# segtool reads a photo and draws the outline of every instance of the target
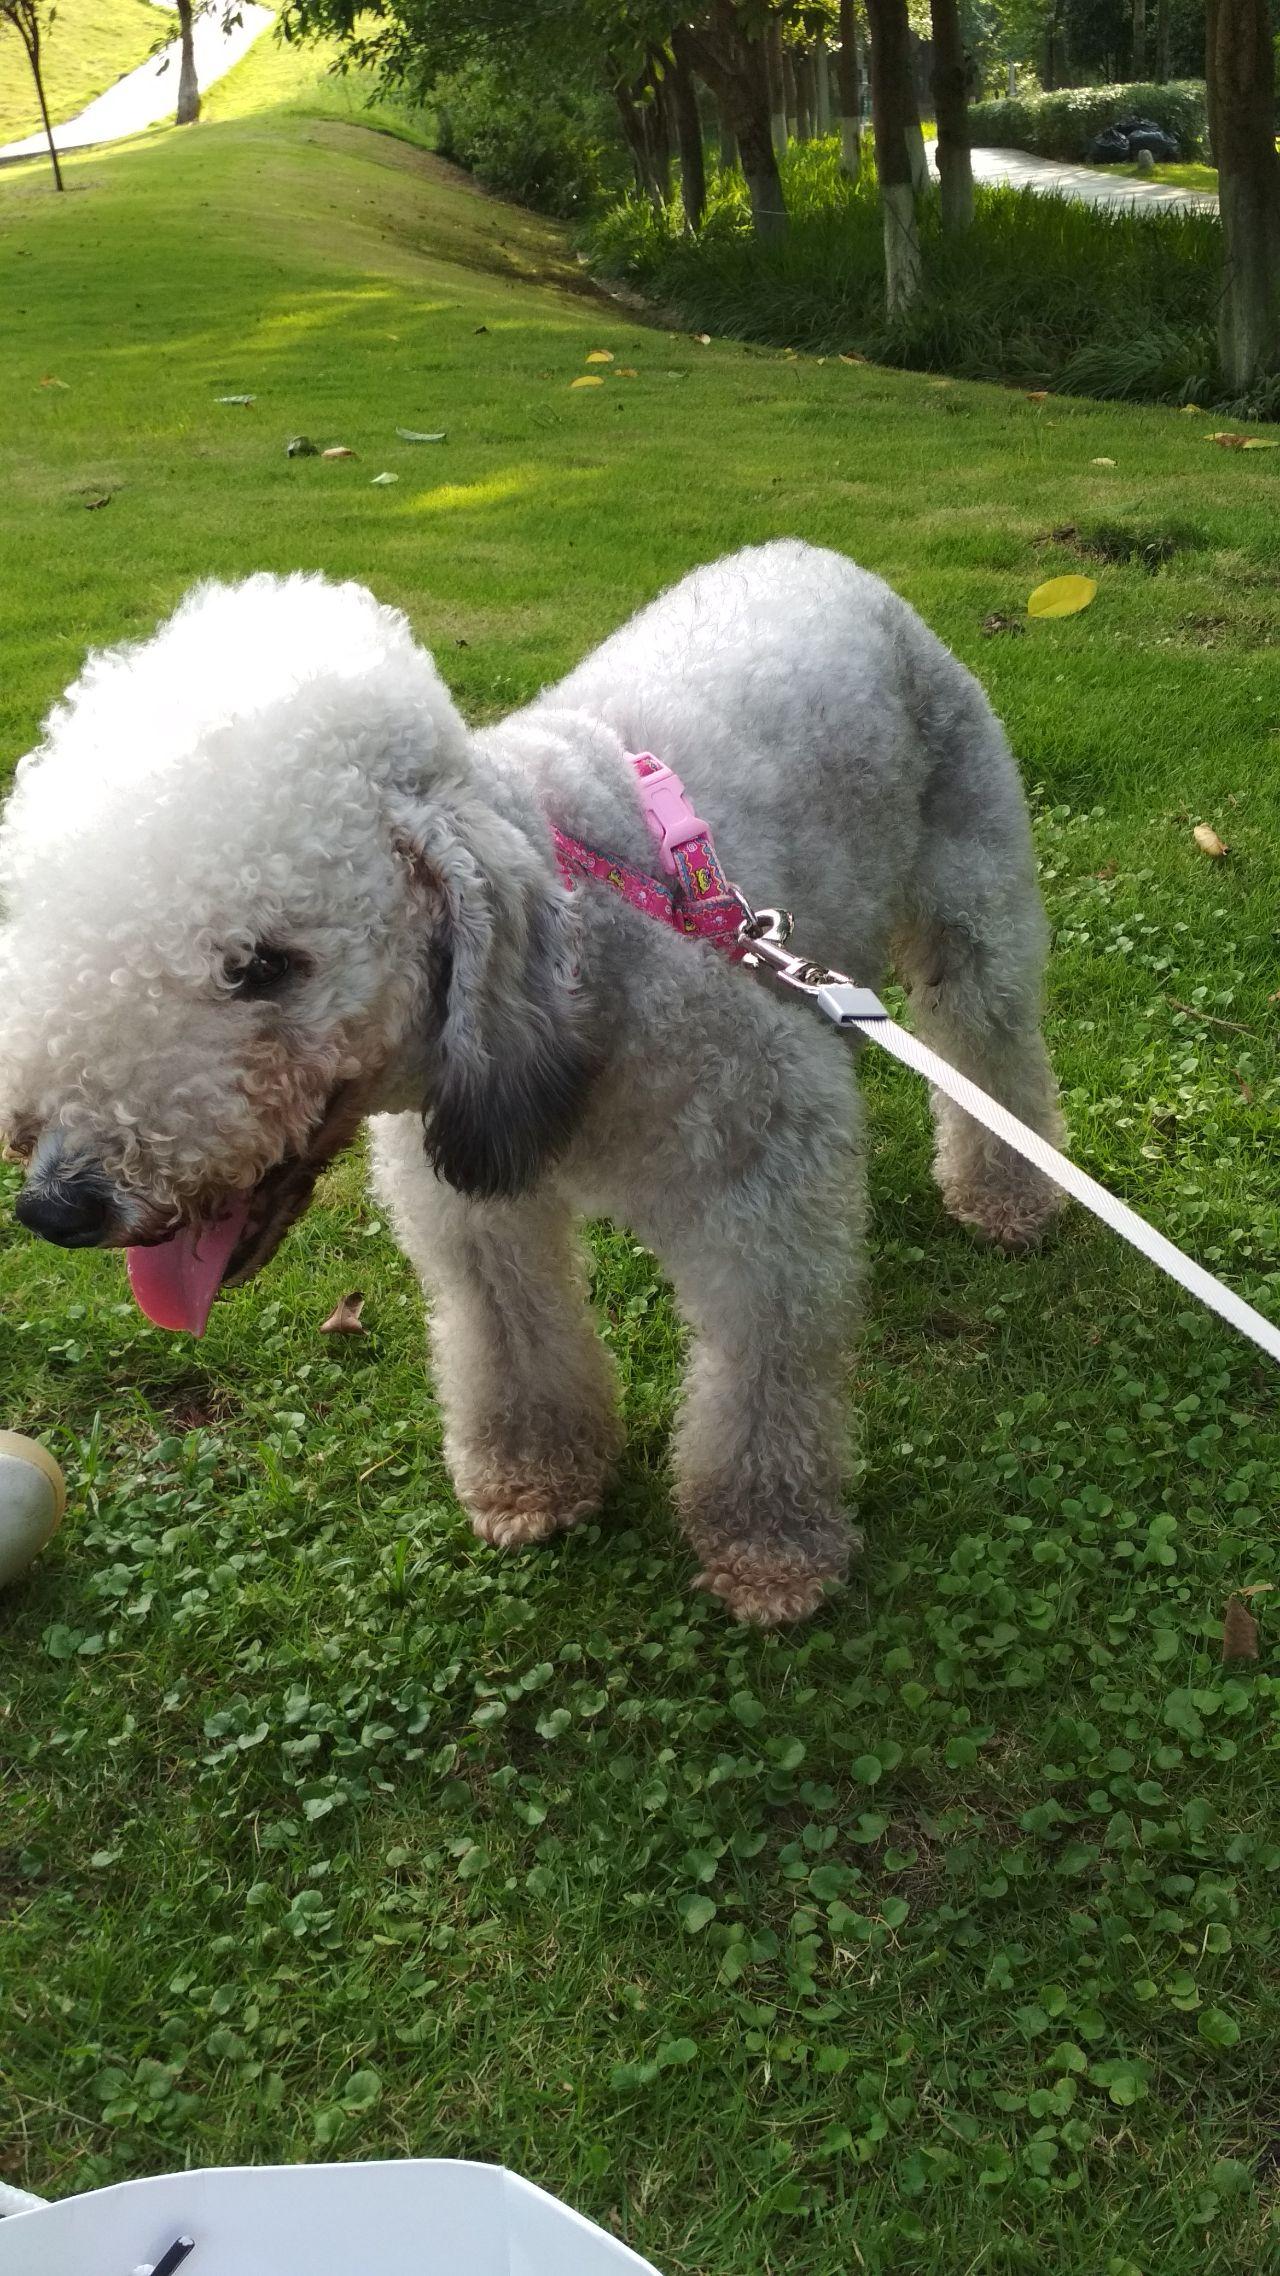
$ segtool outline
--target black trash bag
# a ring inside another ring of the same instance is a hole
[[[1164,130],[1151,122],[1143,122],[1129,134],[1129,155],[1135,159],[1141,150],[1147,150],[1158,163],[1176,161],[1180,156],[1179,144]]]
[[[1096,164],[1110,164],[1127,161],[1130,154],[1130,144],[1128,136],[1117,126],[1110,126],[1098,135],[1089,152],[1089,162]]]

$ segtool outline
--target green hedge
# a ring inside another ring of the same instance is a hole
[[[619,194],[631,177],[613,109],[604,96],[586,88],[519,88],[481,63],[437,79],[428,98],[437,115],[437,146],[441,154],[468,168],[491,189],[533,207],[567,218],[580,216],[598,204],[602,196]]]
[[[973,144],[1022,149],[1048,157],[1077,162],[1086,159],[1096,137],[1116,120],[1137,116],[1157,123],[1178,141],[1183,159],[1201,157],[1207,144],[1206,96],[1203,82],[1185,81],[1162,84],[1137,83],[1063,90],[1059,92],[976,103],[969,110]]]

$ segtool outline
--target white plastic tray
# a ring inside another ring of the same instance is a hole
[[[165,2175],[76,2196],[0,2221],[0,2276],[130,2276],[139,2265],[153,2264],[181,2233],[196,2240],[180,2276],[659,2276],[651,2264],[534,2185],[501,2167],[452,2160],[409,2160],[359,2164],[224,2168]]]

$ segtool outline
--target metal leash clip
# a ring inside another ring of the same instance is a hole
[[[808,996],[837,1027],[855,1027],[860,1021],[888,1019],[889,1015],[873,991],[853,983],[846,974],[819,966],[787,949],[795,921],[789,912],[775,908],[753,909],[736,885],[733,891],[744,913],[738,936],[745,964],[769,970],[782,984]]]

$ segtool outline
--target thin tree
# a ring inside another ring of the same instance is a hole
[[[193,0],[175,0],[179,23],[180,51],[180,71],[175,123],[181,125],[199,121],[201,102],[194,48],[194,14]]]
[[[859,178],[861,163],[862,80],[857,48],[855,0],[839,0],[839,46],[836,58],[836,66],[842,170],[855,181]]]
[[[1170,76],[1170,9],[1169,0],[1157,0],[1156,23],[1156,78],[1159,83],[1166,84]]]
[[[917,297],[921,283],[921,254],[912,161],[912,128],[918,138],[920,130],[914,92],[906,0],[866,0],[871,37],[871,77],[873,121],[883,220],[887,308],[891,317],[905,311]]]
[[[941,215],[944,231],[961,231],[970,227],[974,218],[974,188],[971,155],[966,61],[958,0],[931,0],[933,43],[932,87],[937,119],[937,160],[941,186]]]
[[[1132,53],[1132,76],[1135,81],[1145,80],[1147,68],[1147,41],[1146,0],[1133,0],[1132,15],[1133,32]]]
[[[687,227],[695,232],[701,227],[706,212],[706,171],[702,123],[685,26],[677,26],[672,35],[672,64],[668,81],[680,163],[681,193]]]
[[[1220,356],[1227,383],[1241,394],[1280,369],[1280,166],[1276,146],[1275,64],[1266,0],[1207,0],[1206,74],[1211,142],[1219,173],[1219,207],[1224,249],[1224,282],[1219,321]]]
[[[0,27],[8,26],[16,31],[23,44],[33,76],[57,191],[62,192],[65,188],[49,115],[42,78],[42,39],[54,19],[55,10],[48,0],[0,0]]]
[[[776,15],[771,19],[765,34],[767,68],[770,92],[771,133],[776,155],[780,158],[785,154],[788,140],[788,132],[782,34],[780,20]]]

